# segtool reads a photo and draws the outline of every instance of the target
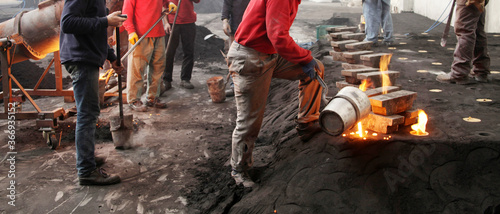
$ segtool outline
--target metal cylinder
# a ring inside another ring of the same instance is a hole
[[[350,129],[359,121],[368,115],[371,111],[371,105],[368,96],[364,92],[357,88],[349,86],[341,89],[333,99],[327,105],[320,114],[319,121],[323,131],[331,135],[336,136],[342,134],[346,130]]]
[[[37,9],[31,11],[18,13],[15,17],[4,22],[0,23],[0,38],[12,38],[15,42],[15,53],[13,59],[13,63],[19,62],[29,59],[34,59],[36,60],[44,58],[47,54],[59,50],[59,44],[60,20],[64,2],[63,0],[48,0],[39,4]]]

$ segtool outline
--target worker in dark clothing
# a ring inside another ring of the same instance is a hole
[[[250,0],[224,0],[222,10],[221,21],[222,19],[224,33],[229,37],[229,41],[225,41],[230,45],[234,40],[234,34],[242,20],[243,15],[247,7]],[[226,97],[230,97],[234,96],[234,83],[231,81],[230,88],[225,91]]]
[[[244,14],[243,19],[235,35],[235,40],[229,49],[227,57],[229,70],[233,76],[237,113],[236,126],[232,134],[231,174],[237,184],[242,184],[247,187],[254,185],[247,173],[253,162],[252,152],[262,123],[267,98],[272,78],[280,78],[294,81],[299,79],[299,94],[298,115],[296,121],[299,138],[303,141],[308,141],[317,133],[321,131],[318,121],[322,89],[316,78],[316,74],[323,78],[324,66],[319,60],[313,58],[310,51],[300,47],[288,33],[297,13],[300,0],[251,0]]]
[[[119,17],[119,11],[107,15],[106,1],[102,0],[65,0],[63,11],[61,16],[60,51],[61,62],[71,75],[75,100],[77,109],[77,118],[75,134],[76,154],[76,167],[78,171],[79,181],[80,185],[108,185],[120,182],[120,177],[108,175],[102,168],[97,168],[104,163],[102,158],[99,162],[94,154],[95,148],[95,132],[97,120],[100,112],[98,89],[99,69],[104,63],[106,59],[110,61],[114,70],[120,74],[124,67],[117,66],[117,58],[112,49],[107,45],[107,26],[118,27],[122,25],[126,18]]]
[[[486,12],[484,7],[488,2],[488,0],[457,0],[456,9],[455,33],[457,37],[457,44],[454,53],[454,59],[451,66],[451,70],[449,73],[438,75],[436,79],[438,81],[444,83],[469,84],[474,82],[469,81],[469,75],[472,75],[477,82],[484,83],[488,82],[488,75],[490,72],[490,59],[487,47],[487,39],[485,31],[485,20]]]

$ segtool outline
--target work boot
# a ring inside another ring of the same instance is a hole
[[[112,176],[107,174],[104,169],[100,168],[97,168],[88,175],[80,177],[79,176],[79,181],[80,185],[110,185],[119,183],[121,181],[120,177],[116,175]]]
[[[488,75],[486,74],[477,74],[473,76],[475,77],[474,78],[477,82],[482,83],[487,83],[489,82]]]
[[[187,89],[194,89],[194,86],[189,82],[191,81],[186,80],[182,80],[180,86]]]
[[[322,131],[321,126],[320,128],[319,122],[320,121],[316,120],[308,123],[298,123],[296,127],[299,137],[303,142],[307,142],[308,141],[317,133]]]
[[[162,109],[167,108],[167,104],[166,103],[162,103],[160,99],[159,98],[156,98],[152,99],[148,99],[146,102],[146,106],[151,107]]]
[[[160,86],[160,95],[172,88],[171,82],[167,81],[163,81]]]
[[[229,88],[231,89],[226,89],[225,92],[226,97],[233,97],[234,95],[234,88]]]
[[[142,101],[138,100],[136,101],[135,101],[130,104],[129,105],[131,109],[132,107],[132,110],[139,112],[146,112],[147,110],[147,106],[142,103]]]
[[[467,77],[463,79],[458,79],[452,78],[450,73],[445,73],[447,74],[441,74],[436,77],[436,79],[438,82],[445,83],[455,83],[460,85],[464,85],[471,84],[468,77]]]
[[[231,172],[231,175],[235,181],[237,185],[238,185],[242,184],[244,187],[249,188],[254,186],[255,184],[251,179],[249,175],[244,171],[243,172],[239,172],[233,169]]]
[[[97,156],[95,156],[95,159],[96,167],[98,167],[102,166],[105,162],[105,158]]]

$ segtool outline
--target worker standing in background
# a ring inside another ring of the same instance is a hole
[[[61,17],[60,48],[60,54],[61,62],[71,75],[75,100],[77,109],[77,117],[75,134],[76,154],[76,167],[78,171],[79,181],[80,185],[108,185],[118,183],[121,181],[119,176],[112,176],[107,174],[102,168],[98,168],[104,161],[98,161],[94,154],[95,150],[95,132],[97,120],[100,113],[98,89],[99,69],[104,63],[106,59],[110,61],[114,70],[120,75],[123,67],[117,65],[117,58],[113,51],[107,43],[107,26],[120,27],[126,19],[118,16],[121,12],[117,11],[107,16],[106,2],[102,0],[89,0],[85,1],[77,0],[65,0],[64,6]]]
[[[198,4],[201,0],[182,0],[180,5],[178,5],[178,0],[166,0],[172,3],[179,7],[177,18],[175,25],[175,29],[172,29],[172,25],[176,14],[168,14],[166,22],[165,30],[167,34],[166,41],[171,43],[169,49],[166,54],[166,66],[163,78],[163,91],[169,90],[172,86],[172,79],[175,54],[180,41],[182,45],[183,59],[180,76],[181,80],[180,86],[187,89],[193,89],[194,87],[190,81],[194,64],[194,51],[196,32],[196,27],[195,23],[197,17],[195,12],[193,2]],[[171,35],[172,39],[168,40]]]
[[[250,0],[224,0],[223,2],[221,18],[223,25],[223,30],[225,34],[230,38],[227,44],[231,45],[234,40],[234,34],[242,20],[243,15],[248,4]],[[230,89],[227,89],[225,94],[228,97],[234,96],[234,83],[231,82]]]
[[[159,98],[160,92],[161,77],[165,68],[165,33],[164,26],[161,20],[136,47],[131,53],[128,58],[127,88],[128,86],[127,100],[130,106],[133,110],[142,112],[147,111],[147,107],[166,108],[166,104],[161,102]],[[125,0],[123,6],[123,13],[128,15],[128,19],[123,24],[129,35],[129,41],[132,46],[149,30],[162,15],[162,8],[166,4],[167,0]],[[147,98],[145,106],[141,100],[142,93],[144,73],[147,67],[147,88],[146,90]]]
[[[488,0],[457,0],[456,7],[456,19],[454,27],[457,38],[457,44],[454,53],[454,59],[451,66],[451,70],[449,73],[438,75],[436,78],[437,81],[444,83],[469,84],[469,74],[473,75],[477,82],[485,83],[488,82],[488,75],[490,72],[490,59],[487,47],[487,39],[485,31],[485,6],[488,2]]]
[[[324,68],[322,63],[311,56],[311,51],[299,47],[289,34],[289,30],[296,16],[300,0],[251,0],[244,14],[243,19],[235,34],[235,40],[230,47],[227,57],[229,70],[233,77],[237,110],[236,126],[232,134],[231,174],[237,184],[241,183],[246,187],[254,185],[247,172],[253,163],[252,153],[262,122],[270,85],[272,77],[291,80],[299,80],[299,105],[296,129],[301,140],[306,142],[321,130],[318,121],[322,89],[316,78],[316,74],[323,78]]]
[[[390,10],[391,6],[390,0],[363,0],[363,15],[365,19],[365,32],[366,36],[364,41],[369,41],[373,42],[374,47],[378,45],[378,37],[380,30],[381,26],[383,30],[383,43],[386,45],[390,45],[394,42],[393,33],[393,25],[392,18]]]

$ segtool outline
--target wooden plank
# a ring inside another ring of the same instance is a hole
[[[345,57],[343,55],[344,53],[343,52],[331,51],[330,50],[330,55],[332,56],[334,61],[340,61],[345,62],[347,61]]]
[[[369,72],[361,73],[357,74],[357,79],[361,81],[364,80],[370,81],[370,82],[374,88],[381,87],[383,86],[383,82],[382,73],[381,71],[377,71],[375,72]],[[390,85],[395,85],[398,77],[399,77],[400,73],[401,72],[395,71],[384,71],[385,74],[389,76],[390,81]]]
[[[360,60],[360,56],[362,55],[371,54],[374,52],[372,51],[366,51],[367,50],[363,51],[347,52],[345,52],[344,56],[346,59],[348,63],[353,64],[360,64],[363,62]]]
[[[330,33],[329,35],[332,39],[334,41],[338,41],[345,40],[342,37],[343,34],[351,34],[351,32],[337,32],[335,33]]]
[[[362,41],[363,41],[366,36],[365,33],[349,33],[347,34],[342,34],[341,37],[342,39],[347,40],[356,40],[361,42]]]
[[[387,134],[398,130],[398,125],[403,124],[404,122],[404,117],[400,115],[393,115],[387,116],[375,114],[376,113],[371,112],[368,116],[361,120],[362,125],[364,128],[375,132]]]
[[[411,109],[409,110],[398,114],[404,116],[405,120],[405,121],[402,125],[406,126],[414,124],[418,122],[418,113],[419,109]]]
[[[325,30],[330,33],[332,33],[336,32],[335,29],[337,28],[344,27],[348,27],[345,25],[340,25],[342,26],[330,27],[326,27]]]
[[[390,53],[374,53],[376,54],[372,54],[362,55],[360,58],[364,65],[372,67],[379,68],[380,66],[380,60],[382,56],[389,55],[393,55]]]
[[[368,97],[371,97],[383,94],[383,88],[381,87],[377,87],[377,88],[366,90],[365,93]],[[388,86],[386,89],[388,94],[389,93],[394,92],[399,90],[402,88],[399,86]]]
[[[373,112],[377,114],[386,115],[391,115],[403,112],[408,110],[412,108],[413,103],[417,96],[417,93],[415,92],[403,90],[392,92],[387,94],[377,95],[378,96],[369,97]]]
[[[333,27],[329,29],[328,27],[327,30],[327,31],[338,32],[356,32],[358,29],[358,27],[349,27],[345,26],[343,27]]]
[[[358,41],[356,40],[345,40],[341,41],[333,41],[332,40],[331,45],[334,49],[334,50],[338,52],[346,51],[348,50],[344,47],[346,47],[345,45],[350,43],[354,43]]]
[[[353,84],[360,84],[361,82],[357,77],[358,74],[377,71],[379,70],[375,68],[363,68],[361,69],[357,69],[343,70],[341,71],[341,75],[344,76],[347,82]]]
[[[340,81],[336,82],[336,87],[340,89],[341,89],[348,86],[352,86],[358,88],[359,86],[360,85],[351,84],[345,81]]]
[[[348,49],[348,51],[355,51],[370,50],[373,44],[373,42],[369,41],[363,41],[361,42],[351,43],[347,45],[346,44],[346,49]]]
[[[361,64],[356,64],[342,63],[342,68],[347,70],[352,69],[357,69],[370,68],[372,68]]]

